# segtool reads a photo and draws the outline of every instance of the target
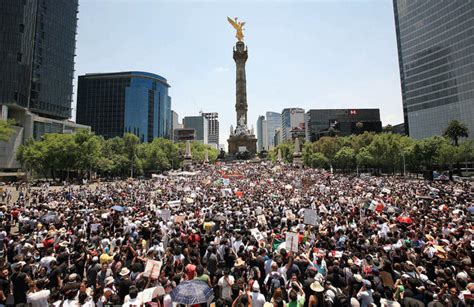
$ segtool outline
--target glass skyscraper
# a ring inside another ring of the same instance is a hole
[[[284,141],[293,139],[292,138],[291,130],[295,129],[299,129],[304,130],[305,117],[305,113],[304,109],[300,108],[286,108],[282,110],[281,117],[282,139]]]
[[[5,170],[19,169],[21,165],[15,158],[18,146],[31,139],[39,140],[46,133],[71,133],[79,129],[88,129],[88,127],[70,121],[73,86],[78,6],[78,0],[0,0],[0,119],[11,119],[15,120],[14,133],[7,142],[0,142],[0,169]]]
[[[26,108],[30,111],[39,115],[59,119],[71,118],[72,86],[74,75],[74,66],[78,5],[78,0],[1,0],[0,8],[0,104],[15,108],[15,107]]]
[[[158,75],[146,72],[136,71],[127,72],[88,74],[79,76],[77,102],[77,122],[83,124],[91,126],[92,131],[107,138],[122,136],[126,133],[132,133],[138,136],[142,142],[150,142],[155,138],[160,137],[171,138],[171,99],[168,94],[169,85],[166,79]]]
[[[265,116],[261,115],[260,115],[257,120],[256,126],[257,136],[257,151],[260,152],[264,149],[264,135],[263,137],[264,132],[263,129],[265,120]]]
[[[451,120],[456,119],[466,124],[473,136],[474,130],[474,2],[470,0],[460,0],[446,1],[434,0],[430,1],[420,0],[393,0],[399,60],[405,128],[409,135],[417,139],[442,134],[443,130]]]
[[[268,140],[267,143],[267,150],[271,149],[275,147],[275,131],[276,129],[281,127],[281,115],[280,113],[268,111],[267,113],[266,111],[266,127],[267,131],[266,136]]]

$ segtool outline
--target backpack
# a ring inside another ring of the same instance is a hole
[[[330,288],[326,291],[330,291],[334,293],[335,295],[333,303],[333,306],[350,306],[350,301],[346,295],[338,288],[334,288],[336,289]],[[328,300],[327,296],[326,299],[327,300]]]
[[[273,296],[275,290],[279,288],[283,288],[285,283],[283,278],[279,273],[278,275],[274,275],[270,277],[270,278],[267,282],[267,287],[269,288],[269,292],[270,296]]]

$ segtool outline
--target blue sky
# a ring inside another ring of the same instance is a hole
[[[235,42],[235,31],[226,21],[226,16],[237,17],[246,22],[245,41],[249,50],[247,65],[247,86],[249,110],[249,125],[256,125],[257,116],[268,111],[281,111],[284,107],[321,108],[380,108],[383,125],[402,123],[402,106],[392,0],[352,1],[295,1],[287,0],[210,1],[108,0],[80,0],[76,58],[76,77],[85,73],[141,70],[163,75],[171,85],[172,108],[181,116],[196,115],[201,110],[205,112],[220,112],[220,143],[226,143],[230,125],[235,123],[235,65],[232,58],[232,49]]]

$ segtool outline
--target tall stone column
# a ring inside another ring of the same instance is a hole
[[[246,74],[245,67],[246,61],[248,57],[248,52],[244,42],[240,41],[239,40],[234,48],[233,54],[233,58],[236,64],[236,105],[235,105],[237,117],[237,126],[247,126],[247,113],[248,107],[247,103],[246,80]]]
[[[249,157],[253,157],[256,153],[256,144],[257,140],[251,131],[247,128],[247,113],[248,109],[246,83],[246,74],[245,67],[248,56],[247,49],[243,41],[238,41],[233,49],[233,58],[236,64],[236,101],[235,105],[237,120],[237,124],[235,130],[231,128],[231,133],[228,140],[228,145],[229,154],[232,156],[238,157],[243,155]]]

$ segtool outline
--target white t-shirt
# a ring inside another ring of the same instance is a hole
[[[228,275],[228,277],[226,280],[224,276],[219,279],[218,284],[221,288],[222,289],[222,293],[221,294],[222,298],[231,298],[232,294],[232,286],[235,282],[235,280],[233,276],[232,275]]]
[[[253,292],[251,293],[252,303],[252,307],[263,307],[266,302],[264,295],[259,292]]]
[[[27,294],[27,303],[31,304],[32,307],[47,307],[49,306],[48,301],[50,294],[50,290],[43,290],[36,292]]]
[[[47,269],[48,273],[51,271],[50,264],[52,261],[56,261],[56,258],[53,256],[48,256],[41,258],[40,262],[41,266]]]
[[[131,298],[127,295],[129,299],[128,298],[128,301],[126,296],[125,301],[123,305],[121,306],[125,307],[138,306],[142,306],[142,303],[140,297],[138,297],[134,299],[130,299]]]
[[[175,307],[176,305],[176,304],[172,302],[171,296],[168,294],[166,294],[163,299],[163,307]]]

